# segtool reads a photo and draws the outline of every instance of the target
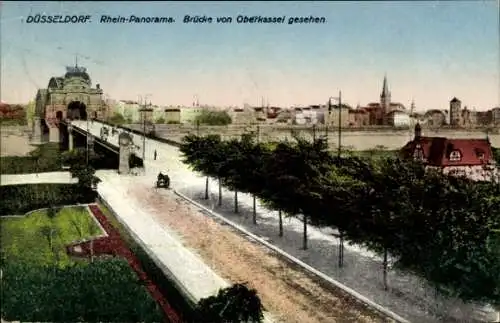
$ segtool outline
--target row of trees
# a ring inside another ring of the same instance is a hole
[[[282,214],[300,217],[304,224],[304,248],[307,248],[307,225],[327,226],[339,229],[341,242],[339,264],[342,265],[343,243],[344,239],[367,248],[383,255],[385,269],[389,255],[395,259],[395,266],[413,273],[428,280],[440,292],[469,301],[486,301],[500,306],[500,235],[497,231],[500,227],[500,188],[496,183],[484,182],[479,183],[427,170],[421,163],[394,158],[383,158],[372,160],[359,157],[337,157],[328,153],[325,141],[317,140],[311,143],[298,138],[296,143],[261,144],[255,142],[252,136],[244,135],[241,140],[222,141],[219,136],[200,137],[191,135],[184,138],[181,150],[185,157],[184,162],[208,177],[218,178],[220,183],[235,192],[235,212],[237,212],[237,191],[254,195],[254,221],[256,225],[255,208],[255,197],[272,209],[279,210],[280,232],[282,236]],[[205,197],[208,196],[208,181]]]

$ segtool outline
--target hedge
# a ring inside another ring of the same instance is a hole
[[[27,156],[9,156],[0,158],[0,169],[2,174],[16,174],[27,173],[48,172],[61,170],[62,166],[61,151],[58,143],[48,143],[38,147]]]
[[[43,208],[47,208],[51,206],[59,206],[90,203],[95,202],[96,196],[96,192],[90,189],[86,189],[76,184],[27,184],[25,185],[14,185],[0,186],[0,199],[3,203],[0,203],[0,216],[5,215],[14,215],[23,214],[32,210]]]
[[[117,259],[97,260],[92,263],[81,263],[62,268],[45,266],[44,267],[21,263],[8,263],[3,266],[1,318],[11,321],[15,320],[27,322],[162,322],[162,316],[159,307],[140,283],[137,277],[125,260]]]

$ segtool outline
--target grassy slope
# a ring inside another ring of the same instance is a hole
[[[50,220],[46,211],[38,211],[25,217],[13,218],[0,218],[1,230],[1,247],[6,261],[11,262],[26,262],[39,264],[41,265],[54,263],[55,252],[59,260],[60,266],[74,262],[68,256],[65,251],[64,246],[74,241],[88,238],[102,233],[99,227],[90,216],[86,208],[82,207],[71,207],[61,209],[53,220]],[[54,254],[50,249],[47,237],[41,231],[44,226],[49,226],[52,225],[57,231],[54,236],[53,240]]]

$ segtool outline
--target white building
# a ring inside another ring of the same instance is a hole
[[[298,108],[294,108],[294,113],[293,122],[300,125],[313,124],[323,124],[325,120],[325,108],[320,108],[306,107],[300,108],[296,107]]]
[[[387,118],[389,124],[395,127],[409,127],[411,124],[410,117],[408,113],[404,111],[396,110],[395,110],[388,113]]]

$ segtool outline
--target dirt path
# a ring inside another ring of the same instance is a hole
[[[231,282],[248,282],[249,286],[257,290],[266,309],[273,314],[275,318],[282,322],[290,323],[321,322],[390,322],[379,317],[374,311],[370,310],[347,295],[340,291],[325,287],[312,280],[309,276],[272,254],[267,248],[248,241],[229,227],[220,225],[210,218],[200,213],[198,209],[169,191],[158,191],[138,183],[130,189],[128,198],[134,199],[154,214],[158,222],[167,226],[181,236],[185,245],[199,254],[206,263],[225,279]]]

